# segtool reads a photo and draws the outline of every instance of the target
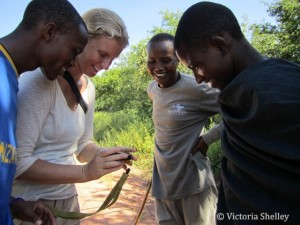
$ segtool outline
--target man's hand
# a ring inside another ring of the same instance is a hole
[[[198,140],[194,149],[192,150],[191,154],[193,155],[198,151],[199,151],[203,154],[202,155],[206,157],[207,155],[207,151],[209,146],[205,143],[202,137],[200,136]]]
[[[18,201],[13,201],[10,205],[10,206],[12,217],[18,219],[22,221],[32,222],[35,225],[56,225],[56,220],[53,214],[50,209],[41,202],[39,201],[30,201],[16,200]]]

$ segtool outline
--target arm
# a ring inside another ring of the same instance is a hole
[[[39,69],[32,72],[23,73],[19,80],[18,107],[17,123],[16,130],[16,134],[18,142],[17,153],[17,164],[16,177],[17,177],[28,169],[37,159],[34,155],[34,150],[43,126],[44,122],[45,122],[51,108],[54,105],[53,100],[55,98],[54,93],[53,82],[47,80],[43,75]]]
[[[223,122],[220,122],[220,123],[216,125],[207,132],[204,134],[199,136],[199,137],[194,149],[193,149],[192,153],[193,155],[196,151],[200,151],[204,156],[206,156],[209,145],[220,139],[224,128],[224,126]]]
[[[34,153],[40,133],[51,108],[53,106],[52,99],[56,99],[54,95],[55,91],[51,89],[51,84],[42,77],[41,73],[31,79],[32,74],[29,74],[27,78],[20,83],[20,88],[19,99],[20,105],[18,117],[17,132],[19,142],[18,153],[18,164],[19,170],[17,175],[19,179],[23,179],[32,182],[47,184],[58,184],[84,182],[90,180],[97,179],[105,174],[122,168],[124,165],[124,161],[117,161],[128,157],[126,154],[110,155],[117,152],[118,150],[99,152],[93,156],[89,163],[85,165],[63,165],[53,163],[34,157]]]
[[[203,90],[200,97],[201,101],[201,110],[202,112],[207,114],[208,115],[215,115],[215,114],[220,112],[220,106],[218,102],[218,96],[220,92],[217,90],[213,88],[208,87],[208,85],[204,84],[203,83],[204,86],[202,90]],[[209,145],[220,139],[224,126],[223,122],[220,122],[220,123],[211,128],[210,130],[203,134],[201,133],[198,139],[194,149],[193,148],[192,153],[193,155],[196,151],[200,151],[205,157],[207,152]]]
[[[32,182],[36,183],[49,184],[58,184],[77,183],[86,182],[92,180],[98,179],[104,175],[113,172],[122,168],[125,164],[124,160],[129,156],[126,154],[113,154],[121,152],[119,148],[114,148],[103,151],[100,151],[95,148],[91,148],[94,155],[90,154],[82,155],[82,158],[86,157],[90,157],[90,162],[86,164],[82,165],[63,165],[50,163],[46,161],[42,160],[37,160],[22,174],[17,179],[23,179]]]
[[[18,149],[17,147],[18,154],[17,171],[16,175],[17,179],[24,179],[31,182],[46,183],[68,183],[73,180],[79,181],[83,182],[82,170],[81,166],[75,166],[57,165],[37,158],[34,154],[38,139],[42,130],[43,126],[52,107],[54,107],[55,91],[55,83],[47,80],[39,70],[23,74],[19,80],[18,107],[18,113],[17,130],[16,128],[18,143]],[[66,180],[62,182],[64,180],[64,176]]]
[[[198,86],[197,90],[198,108],[199,113],[204,115],[206,118],[210,118],[208,117],[218,114],[221,110],[219,102],[218,104],[218,99],[220,92],[218,89],[209,87],[206,83],[202,83]]]
[[[223,131],[224,127],[223,121],[222,121],[218,124],[217,124],[208,131],[205,134],[201,135],[204,142],[208,145],[209,145],[215,142],[220,139]]]
[[[88,110],[85,118],[86,120],[85,125],[85,129],[84,133],[80,139],[78,145],[78,151],[76,152],[76,156],[79,162],[83,163],[90,162],[95,156],[95,155],[101,151],[105,151],[109,148],[102,148],[97,146],[93,141],[93,133],[94,119],[95,97],[95,88],[92,82],[89,78],[87,78],[89,83],[88,86],[88,90],[87,88],[89,98],[87,102],[89,103]],[[125,148],[120,147],[118,151],[128,153],[136,151],[135,149],[123,147]],[[136,157],[133,157],[134,160],[136,160]],[[132,163],[125,163],[130,165]]]

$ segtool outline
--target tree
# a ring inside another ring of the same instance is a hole
[[[94,78],[93,79],[96,89],[96,102],[95,111],[105,111],[110,112],[125,111],[129,111],[133,112],[133,110],[142,117],[144,115],[149,116],[151,113],[151,104],[148,99],[146,91],[147,85],[149,81],[142,77],[135,76],[136,70],[132,67],[125,67],[121,68],[117,67],[119,68],[114,68],[106,72],[102,75]]]
[[[168,10],[166,10],[159,13],[162,15],[162,23],[160,27],[153,27],[152,31],[150,33],[153,35],[159,33],[165,32],[170,34],[175,35],[176,29],[181,16],[182,16],[182,12],[179,11],[175,12],[171,12]]]
[[[276,19],[276,24],[267,23],[259,24],[254,24],[250,26],[250,30],[252,34],[251,42],[261,53],[271,57],[283,58],[300,64],[300,4],[298,0],[277,0],[275,3],[267,4],[269,8],[268,11],[270,15]]]

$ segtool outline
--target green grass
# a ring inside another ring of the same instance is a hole
[[[122,146],[131,147],[137,149],[137,152],[133,154],[138,157],[138,160],[134,162],[132,168],[134,172],[135,168],[142,176],[146,178],[150,178],[152,173],[153,157],[153,126],[151,120],[146,120],[142,121],[137,117],[124,112],[111,113],[95,112],[94,127],[94,136],[95,140],[99,146],[107,147]]]

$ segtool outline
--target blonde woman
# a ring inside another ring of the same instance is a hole
[[[51,82],[44,77],[40,69],[24,74],[20,77],[19,106],[19,111],[17,125],[18,149],[18,164],[15,182],[13,188],[13,196],[21,197],[27,200],[42,200],[62,210],[79,211],[79,207],[75,183],[86,182],[97,179],[104,175],[126,167],[124,160],[128,157],[126,153],[134,152],[135,149],[122,147],[106,148],[98,147],[93,141],[93,119],[95,99],[95,89],[89,77],[93,77],[101,70],[107,70],[114,59],[118,57],[123,50],[128,44],[128,36],[125,24],[117,14],[109,10],[96,8],[88,11],[82,17],[87,26],[89,39],[84,51],[78,56],[73,67],[69,69],[69,79],[73,80],[84,102],[85,107],[80,104],[66,79],[62,76]],[[80,224],[79,221],[66,220],[57,218],[58,225]],[[80,162],[87,162],[83,165],[76,165],[74,159],[74,153]]]

